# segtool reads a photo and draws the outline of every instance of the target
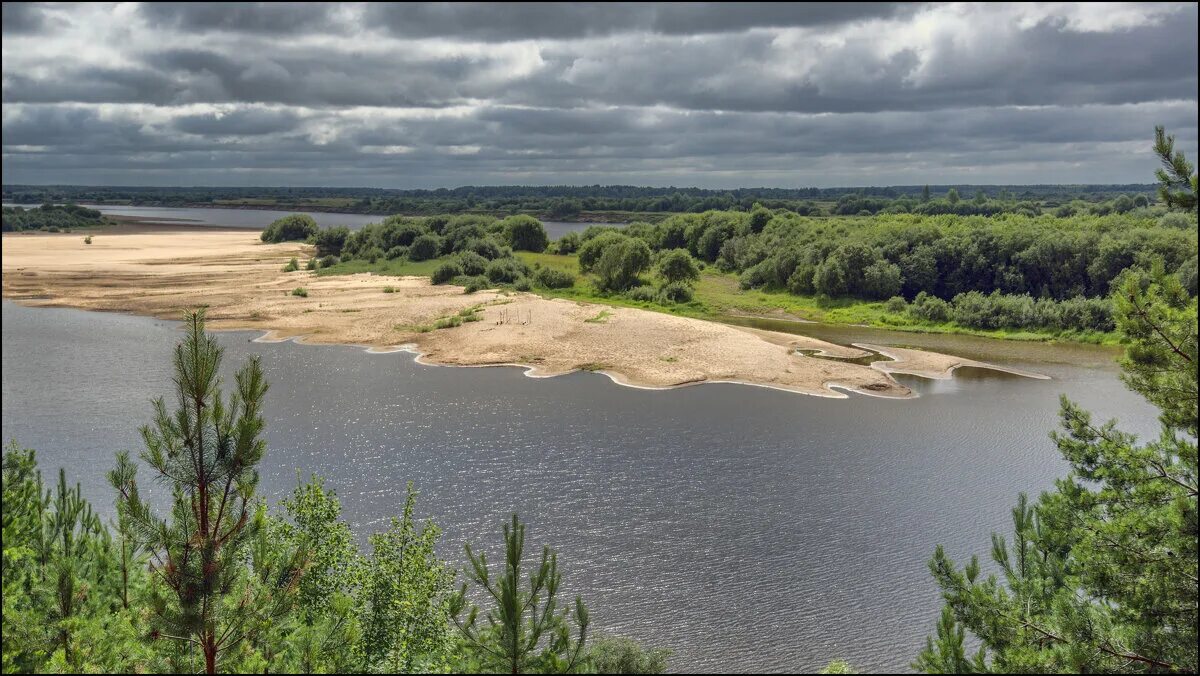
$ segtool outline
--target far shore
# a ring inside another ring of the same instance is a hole
[[[602,372],[619,384],[649,388],[667,388],[714,382],[735,382],[818,396],[844,398],[846,391],[891,398],[915,396],[890,373],[945,379],[959,366],[1010,370],[983,362],[920,350],[863,346],[893,359],[868,365],[842,361],[871,355],[867,350],[788,333],[760,330],[636,309],[494,290],[465,294],[460,286],[432,286],[427,278],[370,275],[319,276],[307,271],[281,272],[289,258],[308,259],[313,249],[299,243],[263,244],[254,230],[127,222],[98,231],[90,229],[94,242],[85,245],[83,234],[7,233],[3,235],[3,298],[24,304],[118,311],[176,320],[185,308],[207,305],[211,328],[261,330],[268,340],[295,339],[307,343],[360,345],[375,350],[407,349],[418,353],[422,363],[462,366],[518,365],[534,376],[554,376],[581,370]],[[454,316],[471,318],[454,327],[433,328]],[[816,352],[835,359],[800,355],[797,350]]]

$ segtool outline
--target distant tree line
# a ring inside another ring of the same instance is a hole
[[[8,232],[39,230],[51,232],[69,231],[76,228],[97,226],[105,222],[100,211],[73,204],[56,205],[52,204],[44,204],[36,208],[3,207],[2,217],[3,223],[3,231]]]
[[[847,188],[749,188],[722,190],[696,188],[617,186],[476,186],[431,190],[400,190],[365,188],[101,187],[4,185],[3,199],[14,203],[71,202],[113,203],[155,206],[238,206],[335,211],[389,215],[395,214],[424,215],[471,212],[534,213],[550,219],[576,219],[584,212],[696,213],[712,210],[749,210],[756,202],[773,209],[786,209],[802,215],[854,215],[878,213],[887,210],[931,214],[988,215],[1005,212],[1040,213],[1041,208],[1052,209],[1076,200],[1094,204],[1120,198],[1154,197],[1154,185],[1122,185],[1038,186],[911,186]],[[930,194],[971,196],[954,203],[926,198]],[[976,204],[981,195],[989,204]]]

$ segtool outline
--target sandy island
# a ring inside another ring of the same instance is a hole
[[[533,294],[491,291],[464,294],[461,286],[432,286],[427,278],[377,276],[369,274],[318,277],[311,271],[281,272],[290,257],[309,258],[313,248],[300,244],[262,244],[256,231],[129,225],[93,233],[93,244],[84,244],[84,234],[4,233],[2,243],[3,297],[23,304],[128,312],[176,320],[184,308],[207,304],[211,328],[263,330],[268,340],[296,339],[308,343],[361,345],[377,350],[410,349],[423,363],[460,366],[521,365],[533,376],[554,376],[582,369],[602,372],[620,384],[650,388],[666,388],[710,382],[738,382],[827,397],[846,397],[837,389],[893,398],[915,396],[889,373],[904,373],[931,378],[946,378],[959,366],[1005,369],[981,362],[920,350],[863,346],[895,360],[865,365],[797,354],[797,349],[832,358],[868,357],[868,351],[797,335],[745,328],[643,310],[541,298]],[[451,328],[428,330],[438,319],[477,307],[480,320]],[[297,286],[307,289],[307,298],[289,294]]]

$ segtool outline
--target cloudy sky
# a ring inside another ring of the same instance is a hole
[[[1197,4],[968,4],[446,4],[4,3],[3,7],[3,179],[5,183],[369,186],[405,188],[503,184],[625,184],[715,187],[884,185],[934,183],[1106,183],[1151,181],[1155,160],[1149,151],[1155,123],[1166,125],[1193,159],[1197,148]]]

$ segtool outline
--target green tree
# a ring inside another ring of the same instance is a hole
[[[929,566],[947,603],[935,635],[913,665],[926,672],[1004,671],[1009,672],[1195,672],[1197,668],[1197,369],[1197,305],[1175,277],[1157,268],[1149,275],[1129,275],[1115,295],[1118,327],[1129,345],[1122,364],[1126,383],[1160,408],[1162,428],[1159,438],[1139,446],[1134,436],[1117,430],[1115,422],[1096,425],[1089,414],[1064,398],[1061,413],[1063,431],[1052,436],[1072,471],[1032,507],[1022,495],[1014,511],[1012,544],[993,534],[992,558],[1001,573],[982,578],[977,557],[959,570],[939,546]],[[964,629],[979,639],[980,650],[968,660],[962,651]]]
[[[660,255],[657,265],[659,274],[666,283],[693,283],[699,278],[700,272],[694,260],[685,249],[674,249],[665,252]]]
[[[921,203],[929,202],[931,197],[930,192],[929,185],[927,184],[923,186],[921,194]]]
[[[273,243],[298,240],[302,241],[318,234],[318,226],[314,219],[306,214],[290,214],[274,221],[261,233],[261,241]]]
[[[650,267],[651,253],[646,241],[638,238],[625,238],[607,245],[596,264],[594,270],[599,279],[597,284],[601,289],[622,291],[638,284],[640,274]]]
[[[540,564],[530,572],[527,584],[523,579],[522,562],[524,557],[525,527],[514,513],[511,524],[504,527],[505,561],[503,574],[492,580],[486,554],[475,555],[468,544],[464,548],[471,567],[465,573],[496,605],[486,613],[487,627],[478,626],[479,607],[473,604],[463,617],[467,604],[467,583],[451,598],[450,615],[484,669],[497,669],[507,673],[569,673],[580,665],[586,643],[589,620],[587,609],[579,597],[575,599],[573,618],[578,629],[576,638],[572,640],[567,609],[559,611],[557,596],[562,577],[557,568],[557,554],[546,545],[543,549]]]
[[[516,215],[506,218],[501,222],[504,228],[504,232],[512,249],[536,252],[542,252],[547,248],[549,241],[543,224],[537,219],[527,215]]]
[[[441,531],[429,521],[418,529],[414,514],[416,494],[410,482],[402,516],[392,519],[390,530],[371,536],[372,554],[366,562],[362,577],[361,606],[362,643],[360,649],[365,665],[372,670],[385,670],[396,673],[426,673],[447,671],[454,643],[449,617],[453,590],[453,573],[446,564],[436,557],[435,548]]]
[[[205,331],[205,314],[202,309],[185,315],[187,335],[174,351],[177,410],[169,414],[164,399],[155,400],[155,425],[141,428],[145,449],[140,456],[172,490],[173,503],[169,517],[159,517],[140,496],[135,472],[121,476],[118,502],[139,544],[151,554],[156,593],[151,603],[158,636],[194,646],[203,654],[205,672],[215,673],[221,655],[240,644],[265,614],[275,614],[285,609],[275,593],[267,600],[251,593],[246,584],[248,547],[257,534],[258,523],[253,517],[253,502],[258,479],[256,468],[267,446],[260,436],[264,423],[260,413],[267,386],[256,356],[236,374],[236,388],[227,401],[220,392],[218,371],[223,351]],[[276,585],[294,586],[300,574],[295,568],[276,578]]]
[[[1197,210],[1198,178],[1193,166],[1186,158],[1183,152],[1174,150],[1175,137],[1166,135],[1164,127],[1156,125],[1154,151],[1158,155],[1163,166],[1155,172],[1160,184],[1158,190],[1159,196],[1168,208],[1193,212]]]
[[[947,192],[946,198],[949,203],[953,205],[958,204],[960,200],[959,192],[954,188],[950,188]]]

